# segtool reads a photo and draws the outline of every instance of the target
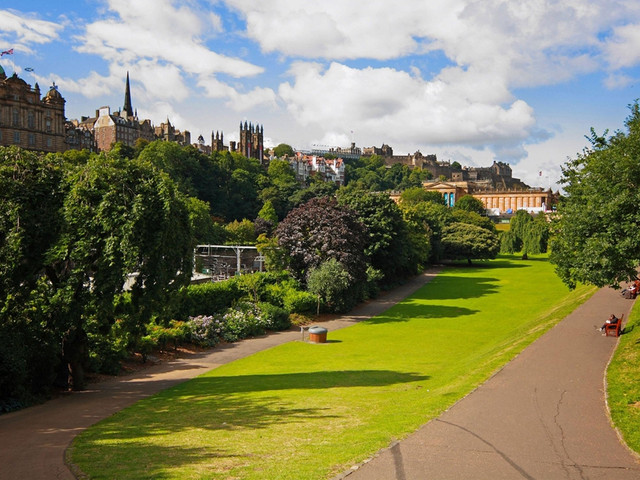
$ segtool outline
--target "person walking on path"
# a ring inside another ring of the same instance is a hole
[[[638,456],[622,444],[608,417],[604,379],[606,368],[617,343],[617,337],[603,337],[594,329],[612,310],[627,317],[632,304],[620,296],[619,291],[604,288],[538,339],[490,379],[439,417],[431,421],[409,437],[384,450],[368,462],[337,477],[346,480],[500,479],[583,480],[587,479],[640,480],[640,464]]]

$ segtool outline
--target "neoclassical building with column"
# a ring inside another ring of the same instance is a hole
[[[533,213],[550,210],[557,203],[558,195],[553,193],[550,189],[545,190],[541,188],[515,188],[507,189],[489,188],[485,185],[477,186],[474,182],[436,181],[427,181],[423,183],[423,188],[428,191],[437,191],[442,194],[446,204],[451,207],[464,195],[470,195],[482,201],[489,214],[496,215],[515,212],[516,210],[523,209]]]

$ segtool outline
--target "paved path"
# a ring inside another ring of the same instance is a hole
[[[301,339],[300,330],[276,333],[219,347],[205,353],[192,355],[152,367],[135,375],[117,378],[90,386],[87,391],[70,393],[43,404],[0,416],[0,480],[74,480],[74,476],[64,463],[64,452],[76,435],[94,423],[152,394],[224,364],[283,343]],[[348,326],[382,312],[412,293],[435,276],[435,270],[417,277],[403,286],[387,293],[374,301],[359,306],[348,315],[322,324],[330,331]]]
[[[640,464],[637,457],[622,444],[610,424],[605,404],[604,373],[617,343],[616,337],[602,337],[594,328],[612,313],[628,315],[633,301],[623,299],[618,291],[606,288],[598,291],[594,296],[526,349],[497,374],[438,418],[428,423],[409,437],[393,445],[356,470],[338,477],[347,480],[443,480],[452,479],[497,480],[504,479],[575,480],[598,479],[615,480],[640,479]]]

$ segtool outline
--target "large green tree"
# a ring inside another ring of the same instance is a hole
[[[37,154],[13,147],[7,148],[0,147],[0,413],[47,393],[54,379],[59,360],[61,334],[57,331],[47,315],[50,287],[42,278],[47,252],[57,237],[62,227],[62,218],[59,212],[64,198],[61,182],[63,174],[63,164],[59,156]]]
[[[465,259],[470,265],[474,259],[492,259],[496,257],[499,252],[500,246],[498,238],[496,234],[476,225],[455,222],[443,228],[441,243],[443,247],[443,258],[452,260]]]
[[[70,171],[66,179],[68,191],[62,207],[63,227],[59,239],[49,251],[46,266],[47,278],[52,290],[52,315],[63,335],[64,360],[69,363],[74,389],[84,388],[84,376],[89,346],[89,335],[108,332],[115,319],[116,300],[123,292],[128,282],[130,287],[133,333],[140,332],[153,313],[161,311],[171,292],[190,282],[193,239],[187,203],[168,176],[143,161],[100,156],[94,156],[87,164]]]
[[[338,201],[354,210],[367,229],[367,245],[365,252],[372,267],[382,272],[386,282],[399,280],[413,274],[417,273],[417,269],[422,263],[417,253],[411,249],[412,245],[408,238],[408,231],[401,210],[393,200],[387,195],[372,192],[349,189],[344,189],[339,192]]]
[[[637,102],[630,106],[631,113],[625,123],[627,132],[619,131],[609,138],[591,132],[591,147],[564,165],[562,181],[566,195],[559,205],[557,218],[554,225],[555,236],[551,246],[551,260],[556,266],[556,271],[566,284],[573,288],[578,281],[598,286],[613,285],[635,278],[640,260],[640,109]]]

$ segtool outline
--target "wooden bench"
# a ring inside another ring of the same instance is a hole
[[[615,324],[606,324],[605,327],[605,334],[606,336],[610,336],[610,335],[618,337],[619,336],[621,331],[624,314],[623,314]]]

